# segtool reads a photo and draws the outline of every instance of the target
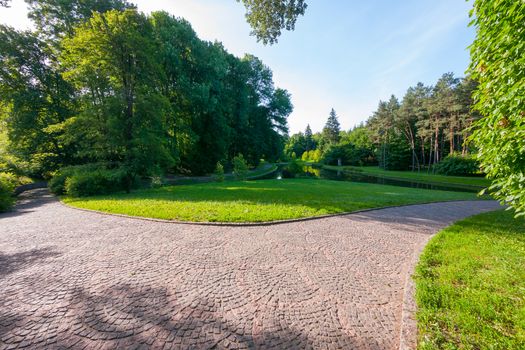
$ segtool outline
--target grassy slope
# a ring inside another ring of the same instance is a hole
[[[337,170],[342,168],[344,169],[353,170],[377,176],[398,179],[404,179],[425,182],[452,184],[473,185],[483,187],[488,187],[490,184],[490,180],[482,177],[472,177],[450,176],[430,174],[423,172],[400,171],[384,170],[378,167],[371,166],[361,167],[345,166],[341,167],[333,166],[323,166],[327,169]]]
[[[521,219],[514,219],[511,212],[499,211],[480,215],[459,222],[442,231],[432,239],[422,255],[416,274],[418,313],[420,336],[419,349],[525,349],[525,221]]]
[[[77,207],[145,217],[193,221],[226,222],[256,222],[308,217],[375,207],[447,200],[475,199],[477,195],[466,193],[424,190],[390,186],[322,180],[295,179],[293,180],[265,180],[241,182],[211,183],[183,186],[174,186],[148,190],[142,190],[127,194],[119,194],[80,199],[64,198],[64,202]]]

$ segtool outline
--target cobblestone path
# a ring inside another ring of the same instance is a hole
[[[154,222],[79,211],[64,206],[42,191],[33,191],[18,207],[17,211],[0,215],[0,349],[24,348],[35,349],[71,348],[76,349],[154,348],[159,349],[397,349],[401,342],[404,295],[417,253],[434,232],[458,219],[498,207],[497,203],[486,201],[441,203],[393,208],[303,222],[254,227],[216,227]]]

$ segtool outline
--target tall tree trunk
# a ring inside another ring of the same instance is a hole
[[[425,141],[424,137],[421,137],[421,165],[422,163],[424,167],[426,163],[425,150]]]
[[[433,150],[434,145],[433,144],[433,134],[431,134],[429,144],[429,157],[427,173],[429,173],[430,172],[432,160]]]

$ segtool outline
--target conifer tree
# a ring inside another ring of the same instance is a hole
[[[309,124],[308,124],[306,128],[304,136],[305,138],[306,151],[309,151],[313,149],[314,148],[314,144],[312,131]]]
[[[340,134],[340,125],[335,111],[332,107],[330,114],[323,130],[323,137],[327,140],[329,144],[337,144],[339,141],[340,137],[339,132]]]

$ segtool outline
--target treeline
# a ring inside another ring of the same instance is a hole
[[[200,40],[188,22],[163,12],[155,12],[148,16],[137,11],[132,4],[120,0],[104,1],[81,1],[31,0],[29,17],[34,20],[37,31],[20,31],[0,25],[0,125],[5,126],[8,139],[4,159],[5,167],[16,168],[33,176],[49,176],[62,167],[86,164],[98,164],[105,169],[124,169],[127,177],[144,176],[169,172],[203,174],[212,172],[218,161],[228,167],[234,157],[240,154],[252,165],[257,165],[261,158],[274,161],[281,156],[287,131],[287,118],[293,109],[288,91],[274,87],[271,70],[256,57],[247,55],[241,59],[229,54],[220,43]]]
[[[474,161],[468,158],[473,151],[467,141],[473,123],[480,118],[478,114],[472,111],[472,94],[476,87],[476,82],[468,78],[457,78],[451,73],[445,73],[434,86],[426,86],[421,83],[409,88],[400,102],[394,95],[387,101],[380,101],[377,109],[367,121],[347,132],[339,130],[337,119],[333,110],[322,133],[313,134],[308,126],[305,132],[292,135],[286,145],[286,154],[291,158],[299,158],[310,161],[321,161],[332,164],[340,163],[347,165],[366,165],[377,164],[386,170],[422,170],[433,171],[447,156],[456,158],[458,162],[469,163],[468,170],[475,171]]]

